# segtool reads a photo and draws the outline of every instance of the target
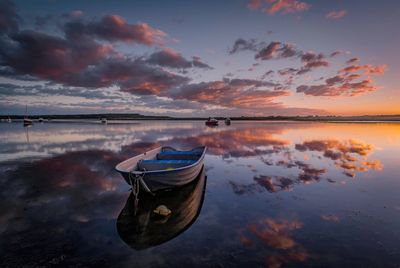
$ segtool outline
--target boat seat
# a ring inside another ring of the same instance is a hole
[[[201,155],[201,151],[200,153],[195,151],[186,151],[188,152],[183,151],[181,152],[162,152],[157,154],[157,159],[160,160],[198,160]]]
[[[143,160],[138,162],[138,169],[141,170],[153,171],[154,170],[169,170],[178,168],[190,165],[196,162],[192,160]]]

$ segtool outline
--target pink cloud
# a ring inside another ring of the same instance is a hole
[[[195,84],[189,84],[181,87],[179,91],[174,93],[172,97],[182,99],[204,103],[218,105],[226,107],[249,108],[258,108],[273,107],[278,105],[271,100],[278,97],[291,95],[289,91],[276,89],[277,85],[269,82],[265,82],[257,80],[245,79],[225,79],[221,81],[202,82]],[[272,88],[272,90],[262,89],[267,87]]]
[[[87,33],[95,35],[100,38],[110,41],[117,41],[134,42],[143,44],[147,45],[162,44],[164,39],[167,34],[160,30],[152,27],[145,23],[131,24],[127,23],[124,18],[117,15],[107,15],[97,22],[89,23],[86,28]]]
[[[248,8],[252,10],[257,10],[261,8],[262,4],[262,0],[251,0],[247,5]]]
[[[268,0],[266,1],[272,5],[264,11],[269,15],[273,15],[279,12],[283,14],[293,13],[298,12],[306,11],[312,6],[308,4],[307,3],[296,0]]]
[[[339,19],[347,15],[347,11],[345,10],[337,10],[339,11],[334,10],[327,13],[326,18],[331,19]]]

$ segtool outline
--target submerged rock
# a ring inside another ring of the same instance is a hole
[[[164,205],[159,205],[155,210],[154,208],[153,212],[159,215],[164,216],[168,216],[172,213],[170,209],[169,209]]]

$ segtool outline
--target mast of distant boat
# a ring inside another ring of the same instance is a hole
[[[26,104],[25,116],[23,122],[24,126],[28,126],[33,124],[33,121],[28,118],[27,113],[27,106]]]

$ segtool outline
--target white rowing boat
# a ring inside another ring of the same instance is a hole
[[[171,147],[160,147],[128,159],[120,163],[116,166],[116,170],[123,176],[127,183],[131,185],[134,191],[138,191],[139,187],[149,192],[150,192],[182,186],[189,183],[195,179],[199,174],[203,165],[203,162],[206,151],[206,146],[201,146],[188,151],[179,151]]]

